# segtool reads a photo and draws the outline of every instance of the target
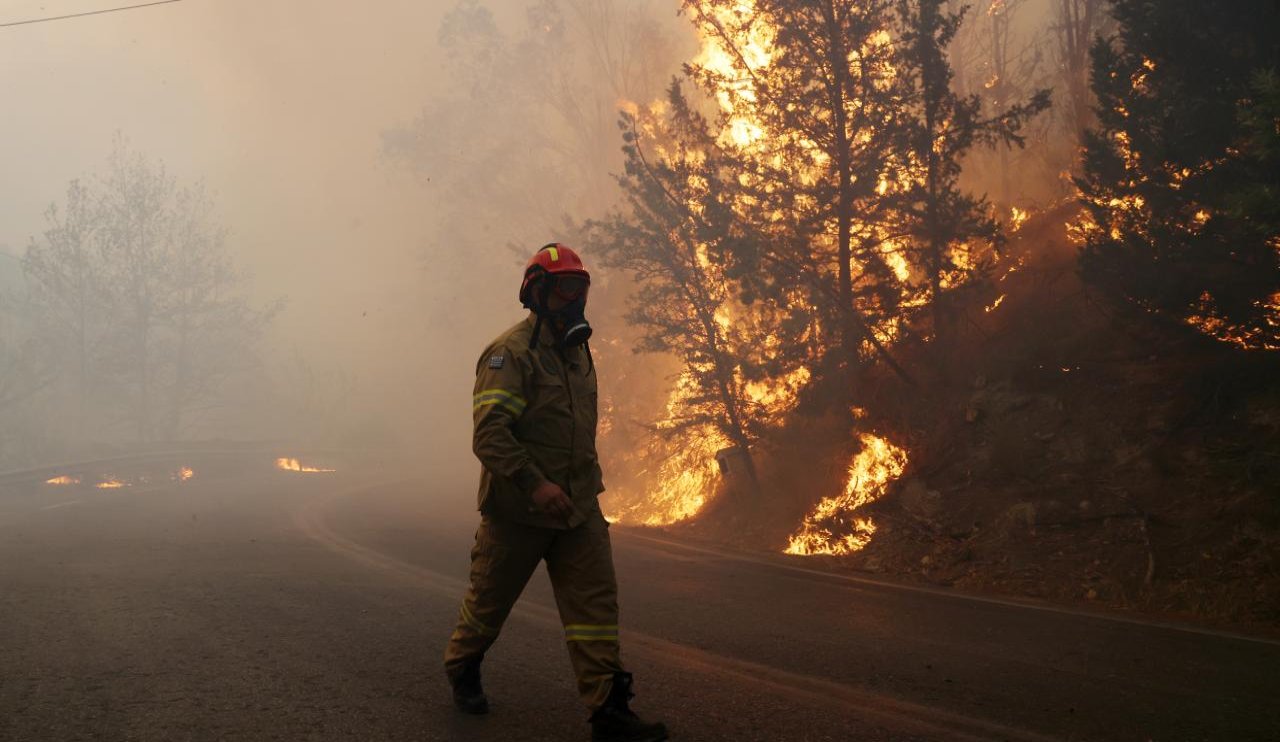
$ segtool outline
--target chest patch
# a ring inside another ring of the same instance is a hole
[[[488,368],[493,369],[500,369],[504,367],[505,357],[499,354],[491,356],[488,361]]]

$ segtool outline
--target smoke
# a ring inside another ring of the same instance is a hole
[[[68,181],[101,175],[118,134],[184,184],[205,182],[234,262],[251,276],[250,295],[258,305],[286,301],[267,334],[256,378],[236,382],[231,409],[188,434],[197,438],[306,438],[311,445],[402,450],[415,466],[449,476],[451,484],[470,487],[469,403],[475,358],[489,339],[522,316],[514,296],[523,257],[510,248],[565,238],[564,214],[588,218],[581,194],[609,188],[620,144],[613,126],[617,90],[595,90],[594,149],[555,177],[580,184],[575,188],[545,188],[538,218],[531,218],[524,193],[489,189],[483,208],[448,200],[441,183],[496,182],[503,173],[475,171],[468,161],[417,163],[392,151],[388,139],[459,96],[455,61],[441,44],[441,23],[454,8],[486,9],[483,3],[393,1],[375,4],[189,0],[156,8],[1,29],[0,83],[7,105],[1,128],[7,177],[0,181],[0,249],[5,291],[10,289],[26,245],[44,235],[46,207],[64,200]],[[629,19],[635,6],[679,29],[672,3],[562,2],[487,5],[511,55],[524,54],[530,33],[551,10],[567,16],[571,28],[557,28],[576,50],[523,61],[526,75],[589,87],[601,85],[581,20],[604,11]],[[512,153],[502,169],[530,173],[531,163],[547,165],[548,152],[585,135],[568,119],[552,121],[546,107],[529,113],[529,125],[492,130],[493,142],[444,142],[444,150],[485,144]],[[6,4],[1,22],[52,15],[47,4],[26,0]],[[671,59],[640,58],[653,80],[664,80],[679,67],[673,51]],[[97,9],[89,0],[59,3],[57,14]],[[529,151],[530,135],[552,139]],[[115,445],[131,444],[124,429]],[[596,175],[584,190],[582,172]]]
[[[213,418],[192,437],[303,438],[317,446],[403,450],[417,467],[447,474],[451,484],[470,486],[469,402],[474,360],[487,341],[522,315],[514,297],[524,254],[549,240],[573,241],[582,220],[603,215],[617,197],[611,175],[621,168],[618,106],[654,100],[698,44],[675,0],[542,0],[519,3],[390,0],[376,4],[188,0],[144,10],[0,29],[0,86],[7,104],[1,127],[7,176],[0,185],[0,290],[11,290],[16,257],[45,230],[44,209],[63,199],[68,181],[102,172],[117,133],[184,183],[205,181],[235,263],[251,275],[250,293],[255,303],[287,302],[267,334],[257,378],[239,382],[234,412]],[[620,306],[627,278],[596,268],[593,321],[615,367],[631,363],[623,347],[612,360],[604,336],[624,337]],[[1048,0],[1030,0],[1019,10],[1016,47],[1048,23]],[[7,2],[0,22],[50,15],[47,3]],[[88,0],[59,3],[58,14],[98,8]],[[458,19],[482,19],[480,36]],[[995,191],[988,161],[981,184]],[[965,79],[983,80],[981,68]]]

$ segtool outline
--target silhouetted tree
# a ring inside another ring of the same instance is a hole
[[[959,96],[952,88],[952,70],[945,51],[960,25],[964,13],[945,10],[945,0],[899,0],[897,7],[901,53],[897,56],[897,86],[904,98],[890,129],[900,139],[894,150],[902,164],[913,176],[893,186],[899,215],[907,233],[912,254],[923,269],[936,344],[943,349],[950,338],[953,315],[947,295],[983,272],[982,253],[1001,238],[999,226],[991,216],[984,199],[964,191],[959,184],[962,159],[973,146],[983,144],[1007,147],[1022,144],[1021,129],[1030,118],[1049,107],[1049,91],[1038,91],[1029,102],[1011,105],[987,116],[979,95]]]
[[[1058,107],[1065,130],[1073,143],[1080,141],[1086,131],[1093,123],[1094,99],[1089,85],[1090,63],[1090,49],[1098,37],[1107,35],[1114,29],[1114,22],[1108,10],[1109,0],[1054,0],[1054,14],[1050,28],[1056,40],[1056,52],[1059,84]]]
[[[28,247],[23,265],[32,296],[32,320],[41,331],[36,335],[69,371],[77,403],[75,431],[83,435],[90,409],[100,414],[113,409],[131,424],[138,441],[178,438],[188,413],[222,404],[220,390],[230,375],[246,370],[253,364],[253,347],[279,305],[254,309],[245,298],[243,275],[234,270],[225,246],[225,231],[213,221],[212,204],[202,186],[182,186],[159,164],[130,149],[124,139],[117,139],[106,176],[94,185],[72,182],[64,209],[49,208],[50,229]]]
[[[1280,68],[1280,42],[1274,31],[1280,23],[1280,6],[1260,0],[1227,4],[1206,4],[1182,0],[1154,3],[1137,0],[1118,0],[1112,4],[1119,31],[1114,41],[1101,40],[1093,47],[1093,90],[1097,99],[1097,128],[1088,133],[1083,175],[1077,181],[1089,217],[1078,225],[1084,276],[1139,308],[1177,321],[1192,320],[1214,334],[1249,346],[1280,345],[1275,306],[1280,285],[1280,236],[1274,223],[1254,217],[1268,209],[1239,195],[1247,192],[1275,194],[1277,168],[1257,129],[1274,127],[1274,91],[1257,85],[1258,77]]]
[[[756,295],[776,303],[801,302],[813,307],[834,342],[828,344],[850,368],[867,342],[905,377],[874,329],[894,317],[901,292],[884,251],[887,236],[881,222],[879,186],[889,167],[891,133],[884,124],[893,116],[893,46],[889,34],[890,0],[841,0],[821,3],[762,0],[749,7],[733,0],[711,0],[683,5],[704,36],[715,44],[715,52],[686,67],[707,95],[726,109],[722,144],[739,158],[739,214],[771,238],[732,251],[727,269]]]
[[[619,179],[625,195],[625,207],[597,225],[593,242],[609,264],[635,275],[638,285],[630,298],[628,319],[643,329],[638,350],[669,353],[682,361],[686,384],[665,427],[677,429],[693,425],[710,425],[745,454],[783,409],[766,394],[752,394],[752,385],[786,376],[801,365],[794,351],[804,347],[803,338],[785,334],[786,311],[763,312],[761,307],[744,308],[738,284],[724,270],[724,256],[732,247],[754,238],[736,215],[728,197],[736,171],[723,155],[705,118],[692,110],[677,83],[672,84],[665,109],[622,116],[627,170]]]

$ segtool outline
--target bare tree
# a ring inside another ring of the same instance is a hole
[[[48,351],[70,368],[76,403],[74,432],[84,436],[91,413],[109,425],[111,413],[130,424],[138,441],[172,439],[181,435],[188,413],[220,404],[220,389],[228,377],[252,363],[254,344],[279,305],[254,309],[243,295],[244,277],[233,269],[225,244],[226,233],[214,220],[212,202],[202,186],[180,186],[161,163],[153,163],[118,136],[105,177],[91,186],[77,181],[70,184],[65,208],[49,208],[50,229],[28,247],[23,266],[33,297],[33,320]]]
[[[89,401],[95,390],[95,370],[108,334],[109,300],[105,260],[101,249],[102,219],[97,196],[81,181],[75,179],[68,185],[64,208],[52,204],[46,211],[47,228],[41,240],[31,242],[22,261],[31,295],[28,318],[34,332],[45,344],[44,353],[61,359],[64,373],[70,375],[71,393],[74,399],[72,428],[76,438],[86,433]]]
[[[1115,23],[1108,11],[1109,0],[1055,0],[1055,16],[1051,29],[1055,37],[1058,68],[1062,91],[1059,97],[1064,125],[1073,142],[1081,143],[1083,133],[1094,124],[1093,106],[1094,99],[1090,86],[1090,50],[1096,38],[1115,29]]]

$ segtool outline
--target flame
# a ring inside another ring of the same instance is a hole
[[[862,549],[869,543],[877,528],[871,518],[851,516],[857,509],[880,498],[885,492],[889,484],[901,476],[908,462],[907,453],[883,438],[870,434],[862,434],[862,449],[851,461],[845,490],[841,495],[823,499],[805,519],[799,530],[791,537],[784,553],[800,555],[828,554],[833,555],[848,554]]]
[[[1003,303],[1007,296],[1003,294],[997,298],[994,303],[984,308],[985,313],[990,313],[995,310]]]
[[[1109,193],[1081,194],[1092,205],[1077,221],[1067,222],[1068,237],[1079,246],[1101,241],[1105,228],[1091,214],[1095,211],[1103,214],[1112,227],[1105,233],[1113,241],[1123,240],[1125,228],[1148,241],[1170,239],[1167,235],[1152,235],[1150,225],[1158,222],[1156,215],[1136,189],[1152,179],[1143,168],[1152,169],[1133,149],[1131,135],[1123,129],[1111,135],[1116,149],[1124,164],[1126,179]],[[1262,312],[1261,326],[1245,327],[1235,325],[1215,309],[1215,298],[1206,292],[1183,313],[1179,320],[1212,338],[1248,350],[1278,350],[1280,344],[1280,291],[1267,299],[1255,302],[1253,306]],[[1171,190],[1181,190],[1188,179],[1202,177],[1240,155],[1238,150],[1228,147],[1222,156],[1188,164],[1163,162],[1158,165]],[[1196,204],[1189,214],[1171,218],[1169,223],[1160,225],[1191,237],[1198,235],[1214,218],[1213,212]],[[1138,97],[1148,92],[1148,79],[1159,67],[1152,59],[1145,58],[1129,79],[1133,96]],[[1127,116],[1122,107],[1117,112]]]
[[[714,82],[711,93],[720,114],[715,135],[718,143],[802,183],[813,185],[827,176],[831,156],[818,144],[789,131],[773,131],[758,109],[773,104],[757,94],[755,76],[775,61],[775,42],[779,35],[772,14],[757,7],[759,1],[709,2],[693,0],[686,5],[700,39],[700,48],[691,65]],[[698,514],[713,494],[719,475],[714,456],[731,443],[724,431],[709,422],[666,429],[649,454],[661,453],[661,462],[646,471],[650,481],[641,493],[613,490],[611,518],[654,525],[677,522]],[[772,420],[794,408],[800,391],[812,380],[811,368],[801,365],[773,378],[760,379],[740,368],[731,370],[735,392],[761,417]],[[898,284],[899,306],[924,306],[929,299],[913,281],[919,271],[910,261],[908,246],[894,241],[890,226],[873,223],[855,223],[854,230],[867,245],[879,244],[874,260],[883,261]],[[886,28],[860,39],[860,47],[850,51],[850,61],[867,66],[863,76],[879,89],[889,90],[897,73],[885,59],[895,40]],[[772,307],[758,301],[748,307],[729,299],[715,311],[714,321],[729,343],[740,342],[754,327],[768,326]],[[667,419],[686,421],[705,412],[706,390],[698,388],[688,370],[678,378],[668,398]],[[897,162],[879,175],[875,190],[881,195],[902,191],[920,180],[922,162]],[[892,343],[903,331],[895,320],[869,328],[881,342]],[[761,350],[767,354],[797,340],[758,333]],[[856,299],[869,316],[880,315],[877,296]],[[867,145],[875,133],[866,128],[851,133],[856,144]],[[955,265],[972,266],[973,249],[963,246],[963,255],[953,256]],[[759,203],[745,196],[733,206],[745,211],[758,209]],[[782,222],[791,216],[781,210],[760,216],[768,222]],[[651,116],[661,116],[666,106],[661,101],[643,108]],[[818,206],[812,197],[798,199],[797,208],[812,210]],[[836,229],[834,223],[816,239],[833,243]],[[785,297],[787,307],[804,307],[807,297]],[[638,126],[641,136],[652,136],[657,132],[642,119]],[[686,184],[692,191],[704,191],[709,185],[699,179]],[[671,155],[658,143],[653,148],[660,159]],[[688,203],[690,212],[700,215],[702,203]],[[804,153],[794,160],[781,154],[785,150]],[[753,176],[747,171],[738,177],[747,185]],[[642,108],[627,101],[625,110],[637,112]],[[863,273],[877,266],[858,265],[855,270]],[[704,252],[699,250],[699,261],[707,268]],[[697,153],[681,153],[693,162]]]
[[[94,486],[98,489],[117,489],[129,486],[127,482],[122,481],[113,477],[99,482]]]
[[[1280,336],[1280,292],[1276,292],[1266,301],[1256,302],[1254,306],[1264,311],[1265,316],[1264,321],[1270,329],[1269,333],[1262,330],[1234,326],[1213,310],[1213,297],[1206,291],[1201,297],[1197,305],[1188,316],[1184,318],[1184,322],[1216,340],[1247,350],[1260,350],[1273,351],[1280,350],[1280,343],[1273,339]]]
[[[276,459],[276,468],[280,470],[287,471],[307,473],[325,473],[337,471],[335,469],[311,467],[302,465],[297,458],[281,457]]]
[[[1010,227],[1010,232],[1017,232],[1025,223],[1029,217],[1029,212],[1016,206],[1011,208]]]
[[[179,481],[182,482],[188,481],[194,477],[194,472],[190,467],[183,466],[175,473],[174,478]]]
[[[67,475],[61,475],[49,479],[45,481],[45,484],[57,486],[78,485],[81,481],[79,478]]]

